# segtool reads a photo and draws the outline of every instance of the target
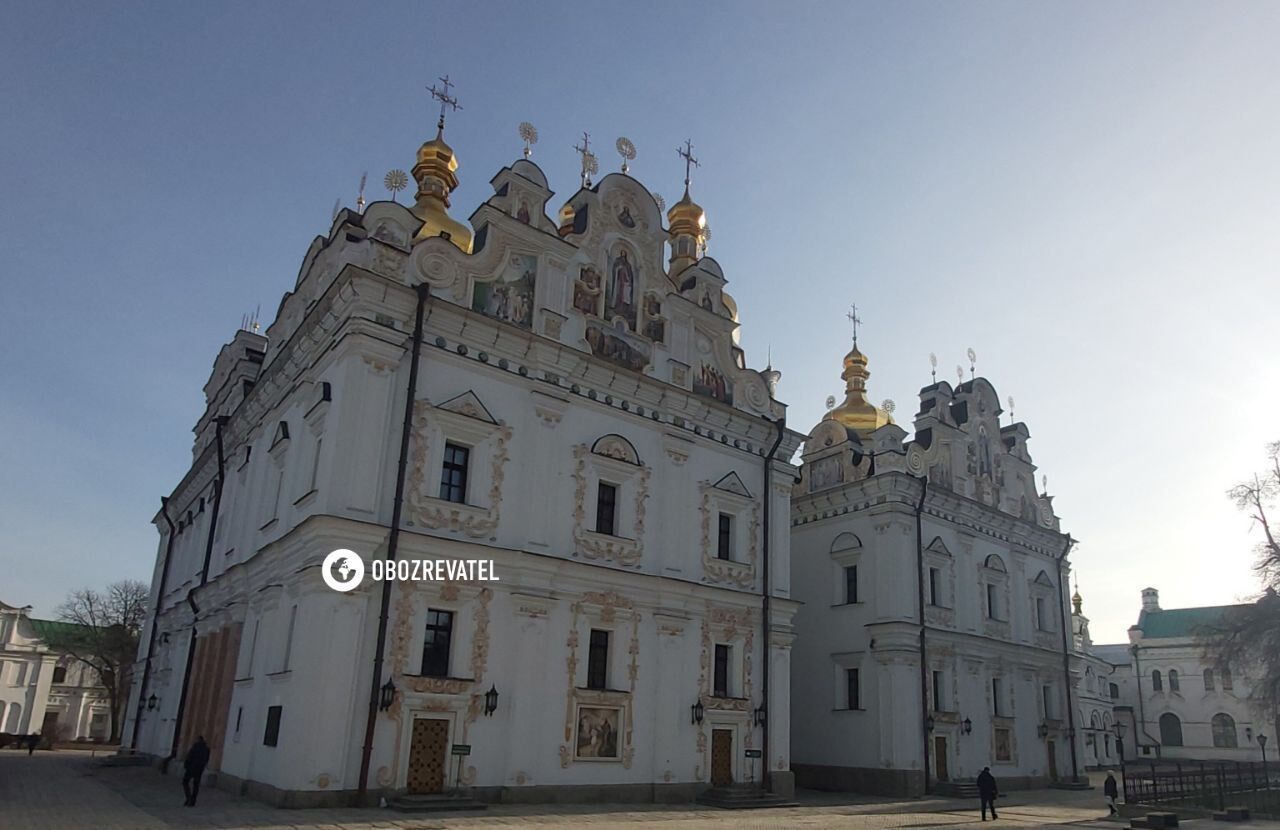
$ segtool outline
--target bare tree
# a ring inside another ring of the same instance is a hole
[[[111,717],[110,741],[119,741],[123,723],[122,713],[132,681],[131,670],[137,653],[139,634],[144,621],[149,597],[149,588],[145,583],[135,580],[123,580],[112,584],[103,592],[87,588],[71,592],[66,600],[57,610],[59,619],[69,624],[52,629],[44,639],[51,649],[69,654],[95,671],[107,691]]]
[[[1231,609],[1222,620],[1206,629],[1207,643],[1206,654],[1223,670],[1234,666],[1247,671],[1251,681],[1251,698],[1260,712],[1274,718],[1280,710],[1280,594],[1280,541],[1275,523],[1280,516],[1280,441],[1267,446],[1268,469],[1227,492],[1239,508],[1247,513],[1262,532],[1262,539],[1258,545],[1255,569],[1262,583],[1262,592],[1256,602]]]

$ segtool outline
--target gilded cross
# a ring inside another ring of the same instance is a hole
[[[691,181],[691,171],[692,167],[700,167],[700,162],[692,155],[692,146],[691,139],[687,139],[684,146],[677,148],[677,154],[685,160],[686,166],[685,184],[687,188]]]
[[[584,131],[581,146],[576,145],[572,148],[581,155],[581,179],[583,187],[590,187],[591,175],[598,170],[598,163],[594,155],[589,148],[589,143],[590,137],[588,132]]]
[[[456,111],[461,109],[456,96],[450,95],[450,89],[453,85],[447,75],[438,79],[444,87],[438,90],[434,84],[427,87],[433,99],[441,101],[438,129],[443,129],[447,107]]]
[[[857,314],[856,304],[852,304],[850,310],[846,315],[853,327],[853,343],[856,348],[857,342],[857,328],[861,321]]]

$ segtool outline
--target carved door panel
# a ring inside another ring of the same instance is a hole
[[[732,771],[733,731],[729,729],[712,729],[711,785],[716,786],[727,786],[733,783]]]
[[[416,718],[413,723],[408,766],[407,789],[409,793],[440,793],[444,791],[449,721],[437,718]]]
[[[949,777],[947,751],[947,738],[940,736],[935,736],[934,740],[935,770],[937,781],[948,781]]]

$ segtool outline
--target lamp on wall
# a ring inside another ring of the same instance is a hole
[[[157,696],[153,693],[147,700],[147,706],[148,710],[154,710],[158,704],[158,700]]]
[[[1037,735],[1042,739],[1046,738],[1049,730],[1047,724],[1041,723],[1037,728]]]
[[[1265,776],[1266,770],[1266,744],[1268,739],[1265,734],[1258,734],[1257,739],[1262,752],[1262,760]]]
[[[972,722],[967,716],[962,723],[963,733],[967,735],[972,733]]]
[[[491,689],[485,695],[485,699],[484,712],[485,716],[491,716],[497,709],[499,694],[496,689],[496,685],[491,684]]]
[[[380,697],[379,706],[380,710],[385,711],[391,707],[395,700],[396,689],[390,676],[386,682],[380,689]]]
[[[756,726],[764,726],[767,722],[767,714],[766,705],[762,702],[760,706],[754,710],[754,722]]]
[[[704,707],[700,697],[691,707],[692,723],[697,724],[702,724],[704,717]]]

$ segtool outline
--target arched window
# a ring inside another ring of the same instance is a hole
[[[1169,688],[1171,692],[1180,692],[1180,687],[1179,678],[1177,670],[1170,669],[1168,673],[1168,678]]]
[[[1151,674],[1152,687],[1153,691],[1163,691],[1163,686],[1161,674],[1158,670],[1153,670]]]
[[[1172,713],[1167,713],[1160,716],[1159,721],[1159,727],[1161,743],[1165,746],[1183,746],[1183,741],[1181,723],[1178,717]]]
[[[22,705],[17,702],[13,702],[9,709],[5,731],[14,734],[18,734],[22,729],[21,725]]]
[[[1225,691],[1229,691],[1233,690],[1233,680],[1231,672],[1228,668],[1221,671],[1221,688]]]
[[[1215,688],[1215,681],[1213,669],[1205,669],[1203,675],[1204,687],[1206,691],[1213,691]]]
[[[1111,699],[1118,700],[1120,696],[1119,688],[1118,684],[1114,683],[1109,683],[1109,692]]]
[[[1212,725],[1213,745],[1219,748],[1234,748],[1238,747],[1235,721],[1231,716],[1225,713],[1220,713],[1213,716],[1211,724]]]

